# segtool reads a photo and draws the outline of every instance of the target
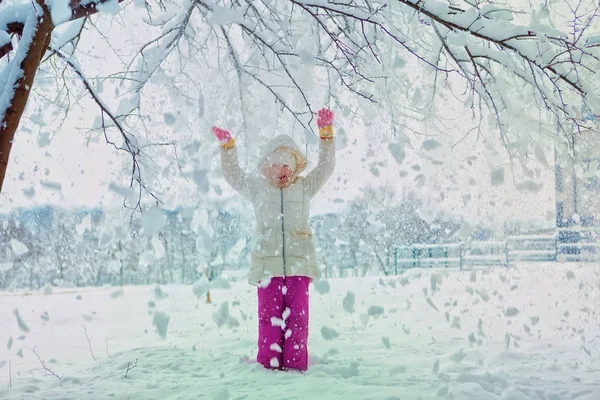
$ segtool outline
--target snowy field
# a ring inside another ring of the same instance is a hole
[[[231,286],[213,290],[213,305],[197,299],[191,286],[70,289],[24,293],[0,293],[0,399],[103,399],[403,399],[493,399],[600,400],[600,266],[589,264],[532,264],[513,269],[494,269],[471,271],[414,270],[396,278],[335,279],[312,288],[310,353],[312,361],[307,374],[267,371],[251,362],[255,354],[256,317],[255,289],[242,282],[231,282]],[[40,360],[56,375],[44,370]]]

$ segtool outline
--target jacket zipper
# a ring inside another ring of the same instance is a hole
[[[282,241],[282,245],[283,267],[283,277],[285,280],[286,276],[286,267],[285,246],[285,239],[284,218],[284,210],[283,199],[284,201],[283,194],[283,188],[281,188],[280,191],[280,201],[281,221]]]

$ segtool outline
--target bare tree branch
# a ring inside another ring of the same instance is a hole
[[[88,345],[88,349],[90,352],[94,361],[97,361],[96,357],[93,351],[91,344],[91,339],[88,334],[87,331],[87,327],[83,325],[82,324],[83,332],[84,334]]]
[[[62,378],[53,371],[53,370],[48,367],[46,362],[40,357],[35,348],[31,348],[27,347],[36,356],[42,367],[42,370],[47,374],[55,377],[60,380],[62,380]]]

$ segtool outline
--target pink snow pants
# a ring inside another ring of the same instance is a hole
[[[307,348],[309,311],[309,292],[310,277],[292,276],[284,278],[278,277],[271,278],[269,286],[258,288],[258,347],[257,362],[261,364],[266,368],[277,369],[291,369],[306,371],[308,364],[308,352]]]

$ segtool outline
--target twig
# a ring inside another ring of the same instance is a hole
[[[91,342],[92,338],[89,337],[86,326],[82,325],[83,331],[85,336],[88,343],[88,349],[90,352],[95,362],[97,360],[94,353],[92,349]]]
[[[139,359],[136,359],[134,364],[131,363],[131,361],[129,362],[128,363],[125,375],[125,378],[129,377],[128,376],[129,371],[133,370],[136,366],[137,368],[138,360]]]
[[[39,361],[42,367],[42,370],[48,374],[54,376],[60,380],[62,380],[62,378],[49,368],[48,367],[45,361],[41,359],[41,358],[35,349],[36,348],[31,349],[33,348],[25,347],[27,348],[31,351],[32,351]]]
[[[106,352],[109,358],[111,358],[112,357],[110,353],[109,352],[108,343],[108,339],[105,340],[106,348]]]

